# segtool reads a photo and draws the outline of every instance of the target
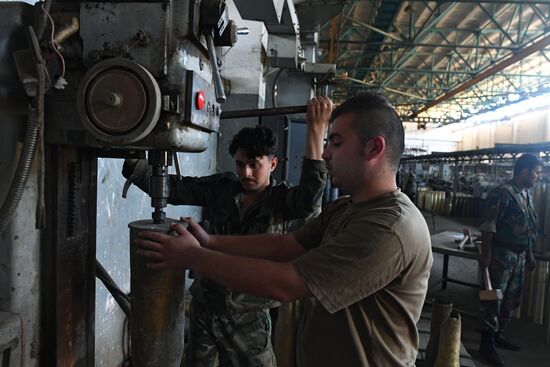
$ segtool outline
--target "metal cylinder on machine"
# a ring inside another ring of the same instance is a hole
[[[129,223],[130,233],[131,300],[131,335],[132,367],[179,367],[182,359],[184,344],[184,304],[185,272],[180,269],[150,270],[146,265],[149,260],[137,255],[134,241],[141,231],[153,231],[167,234],[171,233],[170,224],[178,221],[168,218],[164,223],[156,224],[151,220],[142,220]]]

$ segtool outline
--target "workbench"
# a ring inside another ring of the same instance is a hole
[[[431,240],[432,252],[436,253],[440,253],[444,255],[443,261],[442,278],[430,286],[430,290],[441,283],[441,290],[445,290],[447,286],[447,282],[450,282],[477,288],[480,286],[476,283],[476,284],[456,279],[449,278],[448,274],[449,262],[449,257],[451,256],[465,258],[475,260],[479,259],[477,250],[473,251],[464,249],[458,249],[455,240],[459,240],[463,238],[464,234],[457,232],[445,231],[431,236]]]

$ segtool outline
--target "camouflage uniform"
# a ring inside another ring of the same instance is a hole
[[[509,182],[493,190],[488,197],[483,222],[479,230],[493,233],[491,261],[489,268],[490,279],[494,289],[501,289],[503,293],[503,299],[499,301],[490,301],[480,302],[481,310],[481,330],[489,332],[501,332],[506,324],[511,318],[511,314],[520,304],[524,278],[524,269],[527,249],[532,248],[535,242],[536,230],[536,216],[531,193],[526,190],[521,190]]]
[[[203,206],[203,226],[209,234],[242,235],[268,233],[282,233],[290,230],[297,220],[305,218],[320,210],[320,203],[326,178],[326,169],[323,161],[304,159],[302,166],[302,173],[299,185],[291,188],[283,183],[276,184],[272,178],[269,186],[257,202],[242,216],[240,212],[240,204],[243,194],[242,187],[237,176],[231,173],[218,174],[199,178],[170,176],[170,204]],[[186,367],[218,366],[275,366],[276,364],[271,342],[271,320],[269,314],[269,308],[280,306],[278,302],[246,294],[234,292],[206,278],[198,277],[191,287],[192,300],[190,310],[190,342],[187,348]],[[148,178],[151,170],[145,161],[140,161],[133,172],[126,165],[123,174],[128,177],[144,191],[148,193]]]

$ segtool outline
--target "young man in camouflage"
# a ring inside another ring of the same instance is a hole
[[[277,142],[272,131],[264,127],[244,128],[233,137],[229,150],[235,158],[236,174],[226,173],[199,178],[185,177],[181,180],[171,175],[169,204],[203,206],[203,225],[210,234],[241,235],[268,233],[284,233],[292,220],[306,218],[319,209],[326,178],[326,168],[321,158],[324,134],[333,106],[331,100],[325,97],[317,97],[308,103],[306,152],[302,165],[302,172],[299,186],[289,187],[283,183],[276,184],[271,174],[278,164],[275,154]],[[271,367],[276,365],[271,342],[271,324],[269,309],[281,304],[271,300],[233,291],[209,279],[202,277],[195,281],[191,288],[192,298],[190,310],[190,342],[187,348],[185,366],[190,367],[231,366]],[[134,182],[144,191],[148,191],[149,166],[143,160],[133,171],[130,162],[125,163],[123,174],[127,177],[134,176]]]
[[[480,227],[483,242],[479,262],[482,271],[487,267],[493,288],[502,290],[504,297],[501,301],[480,301],[482,322],[481,327],[482,336],[479,353],[490,363],[495,366],[503,366],[504,362],[498,354],[495,347],[511,350],[520,350],[519,346],[504,338],[503,333],[505,325],[510,321],[511,314],[520,304],[524,278],[524,269],[531,271],[535,266],[535,259],[531,248],[535,245],[536,227],[536,215],[531,194],[528,190],[533,187],[539,178],[542,170],[542,162],[532,154],[523,154],[515,163],[512,181],[493,189],[488,197],[482,225]]]

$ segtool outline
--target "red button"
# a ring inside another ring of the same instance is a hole
[[[205,95],[203,91],[200,91],[196,93],[196,98],[195,100],[196,108],[199,110],[203,109],[205,104]]]

